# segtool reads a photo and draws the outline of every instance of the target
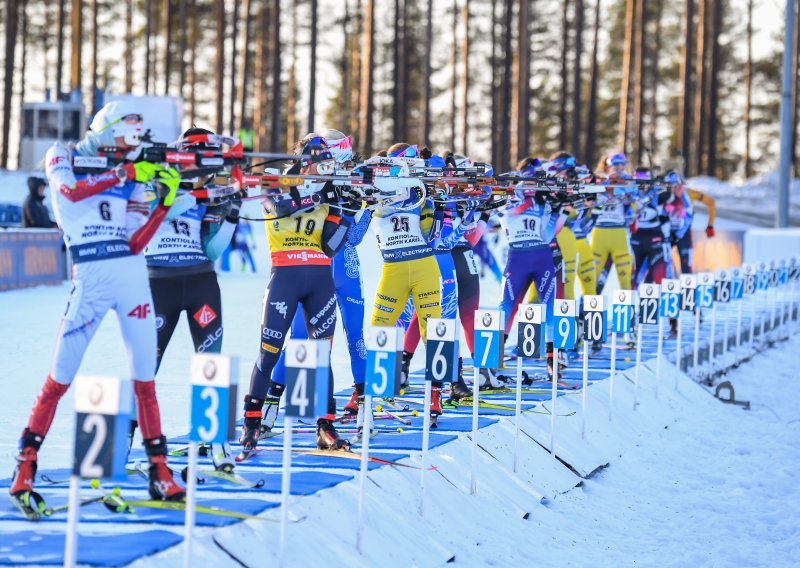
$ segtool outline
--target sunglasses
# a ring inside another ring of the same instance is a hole
[[[121,121],[130,124],[135,124],[143,122],[143,115],[134,113],[125,115],[121,118]]]

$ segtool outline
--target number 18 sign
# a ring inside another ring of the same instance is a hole
[[[192,356],[190,372],[191,390],[191,421],[190,440],[194,442],[210,443],[223,443],[235,437],[235,420],[233,420],[236,411],[237,359],[217,354],[197,353]]]

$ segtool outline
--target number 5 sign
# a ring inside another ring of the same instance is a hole
[[[76,378],[75,383],[76,430],[72,474],[83,478],[104,479],[125,479],[125,467],[127,460],[128,435],[133,399],[132,389],[130,381],[112,377],[92,376],[83,375]]]
[[[328,414],[328,402],[330,396],[328,378],[330,355],[330,343],[326,340],[301,340],[291,339],[286,342],[286,390],[288,394],[285,409],[285,417],[312,418]]]
[[[398,352],[402,351],[403,339],[403,329],[399,327],[371,327],[367,337],[367,364],[365,382],[365,395],[380,397],[391,397],[399,393],[399,378],[402,362]]]
[[[223,443],[235,437],[235,422],[233,418],[236,412],[237,360],[225,355],[197,353],[192,357],[190,373],[191,383],[191,420],[190,441],[209,444],[216,443]]]

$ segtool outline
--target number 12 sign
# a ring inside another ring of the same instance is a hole
[[[659,314],[658,308],[659,304],[659,284],[645,283],[639,286],[639,323],[646,325],[657,325]]]

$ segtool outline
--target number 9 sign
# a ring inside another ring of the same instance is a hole
[[[575,347],[577,331],[576,314],[576,304],[575,300],[567,300],[557,299],[554,303],[554,347],[558,349],[572,349]]]
[[[72,473],[83,478],[104,479],[125,479],[125,467],[127,460],[128,436],[133,400],[133,395],[130,381],[112,377],[92,376],[81,375],[75,379],[75,389],[76,427]]]
[[[398,352],[402,352],[403,338],[403,329],[398,327],[371,327],[367,337],[367,357],[365,383],[365,394],[377,397],[391,397],[398,394],[400,381],[398,380],[400,375],[402,359]]]
[[[196,353],[192,358],[190,370],[191,390],[191,418],[190,441],[209,444],[222,443],[235,437],[235,413],[237,378],[237,362],[236,358],[215,354]]]

